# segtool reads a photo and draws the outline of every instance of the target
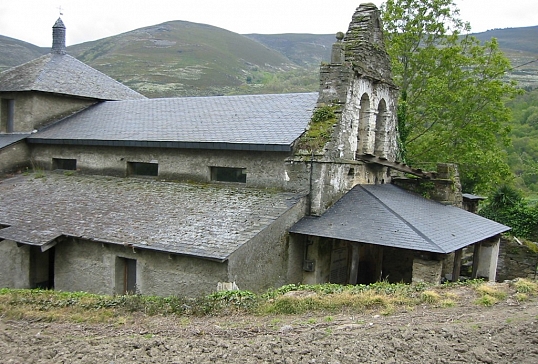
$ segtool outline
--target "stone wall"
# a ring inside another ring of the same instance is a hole
[[[192,149],[142,148],[57,145],[50,145],[32,144],[32,159],[45,169],[52,169],[52,158],[76,159],[77,169],[82,173],[107,175],[123,177],[127,175],[128,162],[158,163],[159,178],[169,180],[205,182],[211,181],[211,167],[222,167],[245,168],[247,176],[246,183],[247,187],[276,188],[293,191],[308,191],[308,172],[303,168],[299,168],[295,171],[288,173],[284,162],[290,154],[281,152],[233,151],[198,150]]]
[[[24,289],[31,288],[30,275],[30,246],[25,245],[18,247],[16,242],[5,240],[0,242],[0,288],[11,288]]]
[[[197,296],[207,294],[216,290],[218,282],[227,281],[227,264],[193,257],[174,255],[154,251],[137,249],[70,238],[56,245],[55,274],[55,289],[67,291],[83,291],[102,294],[122,294],[122,288],[117,276],[121,272],[117,272],[118,258],[136,259],[136,282],[137,292],[142,294],[167,296],[174,295]]]
[[[85,99],[80,99],[72,97],[62,96],[36,92],[1,92],[0,98],[15,100],[14,115],[14,132],[29,132],[44,127],[52,122],[68,116],[89,106],[96,102]]]
[[[456,165],[452,164],[439,163],[437,166],[437,171],[434,178],[412,178],[392,177],[392,183],[402,188],[419,194],[426,198],[439,202],[443,204],[455,206],[461,208],[463,207],[463,200],[459,173]]]
[[[443,260],[427,259],[423,259],[419,257],[415,257],[413,262],[412,275],[412,283],[425,283],[438,284],[441,282],[441,278],[443,266]]]
[[[497,275],[496,280],[498,281],[511,280],[517,278],[521,278],[536,279],[538,276],[536,271],[538,263],[538,254],[526,246],[517,244],[512,238],[503,238],[501,239],[499,256],[497,268]]]
[[[293,268],[288,272],[290,261],[296,264],[301,261],[300,251],[291,249],[287,231],[290,227],[304,216],[307,198],[305,197],[266,228],[230,256],[228,262],[228,269],[229,281],[235,282],[239,288],[260,292],[272,287],[278,287],[290,282],[297,282],[302,279]],[[291,255],[293,251],[296,255]]]
[[[313,270],[304,272],[303,277],[303,284],[321,284],[330,282],[331,264],[331,256],[333,248],[333,239],[322,238],[318,237],[308,237],[304,242],[306,251],[305,255],[305,259],[312,263]]]
[[[30,155],[30,151],[27,145],[24,140],[20,141],[0,149],[0,176],[5,174],[12,173],[19,171],[23,171],[27,168],[31,168]]]

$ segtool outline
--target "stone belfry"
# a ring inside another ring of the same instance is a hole
[[[380,12],[374,4],[369,3],[358,6],[346,33],[337,33],[330,63],[323,63],[320,68],[320,87],[317,109],[328,108],[335,112],[336,118],[332,119],[327,142],[323,138],[322,147],[310,150],[296,149],[294,163],[300,161],[308,163],[308,179],[310,183],[310,203],[309,214],[320,215],[339,198],[357,184],[377,184],[390,183],[391,179],[388,165],[395,161],[398,154],[396,112],[397,88],[392,81],[390,59],[385,49]],[[318,128],[315,121],[311,121],[306,136],[315,135],[309,131]]]
[[[380,11],[371,3],[359,5],[353,16],[346,34],[338,33],[336,42],[332,49],[331,63],[320,66],[320,88],[319,105],[338,105],[341,111],[339,122],[335,127],[332,141],[334,145],[328,145],[326,151],[331,157],[357,160],[363,155],[375,156],[394,161],[397,153],[396,103],[397,99],[397,89],[392,80],[390,58],[385,49]]]
[[[52,27],[53,31],[53,42],[51,50],[51,53],[60,54],[66,54],[66,27],[60,17]]]

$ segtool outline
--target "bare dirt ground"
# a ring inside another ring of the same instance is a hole
[[[472,302],[476,298],[464,292],[456,307],[442,308],[419,306],[408,309],[400,309],[388,316],[380,315],[377,311],[332,314],[322,313],[287,316],[262,316],[240,315],[199,318],[195,317],[157,316],[148,317],[140,314],[129,318],[126,323],[103,324],[51,323],[12,320],[0,317],[0,363],[251,363],[538,363],[538,301],[536,297],[521,303],[509,298],[491,307],[481,307]]]

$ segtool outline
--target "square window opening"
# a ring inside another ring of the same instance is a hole
[[[130,176],[158,176],[158,163],[131,162],[127,162],[127,174]]]
[[[76,170],[77,166],[77,161],[78,160],[74,159],[53,158],[52,161],[52,169],[55,170]]]
[[[215,181],[226,182],[246,183],[246,168],[241,168],[219,167],[211,167],[211,180]]]

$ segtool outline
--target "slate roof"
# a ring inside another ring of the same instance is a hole
[[[221,261],[225,260],[237,249],[263,230],[300,200],[302,195],[226,185],[198,185],[140,179],[74,175],[68,176],[56,173],[48,173],[45,178],[35,178],[31,175],[16,177],[0,181],[0,225],[9,226],[0,230],[0,240],[5,239],[31,245],[41,246],[60,236],[73,236],[95,241],[205,258]]]
[[[10,145],[26,138],[31,134],[29,133],[25,134],[21,133],[22,134],[16,133],[18,134],[0,134],[0,149]]]
[[[307,235],[318,236],[391,247],[439,253],[449,253],[509,230],[510,228],[459,208],[444,205],[389,184],[383,185],[357,185],[338,201],[320,217],[305,217],[291,228],[290,232]]]
[[[104,100],[125,100],[146,99],[140,94],[106,75],[66,54],[51,53],[0,73],[0,92],[37,91]]]
[[[293,142],[305,131],[318,98],[318,93],[297,93],[295,94],[278,94],[151,99],[127,101],[110,101],[96,104],[45,129],[31,136],[27,141],[37,143],[124,146],[182,148],[227,149],[284,151],[289,151]]]

